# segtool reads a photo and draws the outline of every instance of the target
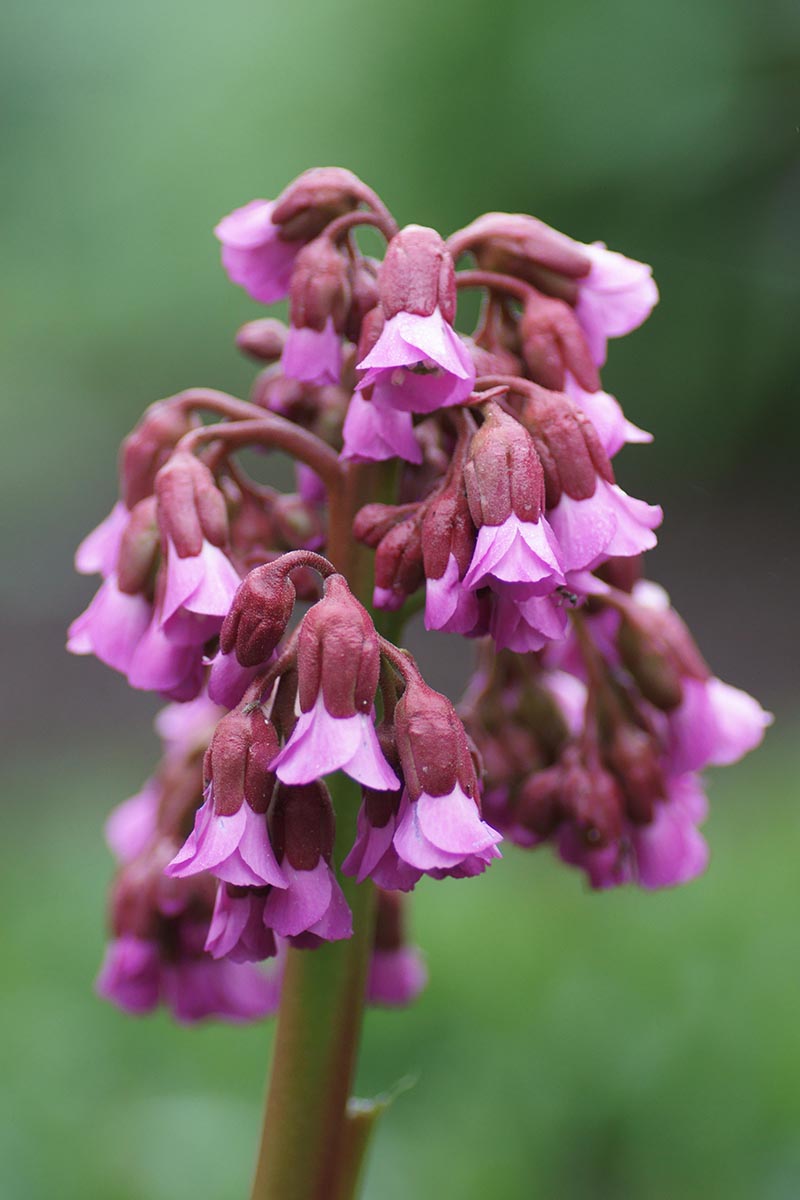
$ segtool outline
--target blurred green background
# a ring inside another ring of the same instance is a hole
[[[190,1200],[244,1196],[252,1159],[269,1034],[262,1028],[177,1030],[161,1018],[137,1023],[100,1004],[90,991],[102,944],[103,895],[111,866],[101,841],[102,814],[141,783],[153,754],[152,705],[95,664],[63,655],[63,626],[87,601],[92,585],[71,575],[72,548],[114,500],[116,445],[148,402],[194,383],[245,393],[253,370],[235,354],[231,335],[256,307],[224,280],[211,227],[223,213],[255,196],[271,196],[307,165],[341,162],[375,185],[399,219],[452,230],[487,208],[530,211],[585,241],[598,238],[654,265],[663,301],[643,330],[613,347],[605,379],[634,420],[657,433],[654,447],[626,451],[619,466],[623,485],[668,507],[653,571],[666,582],[718,672],[774,708],[781,719],[763,751],[712,781],[712,866],[706,878],[677,894],[593,896],[545,856],[514,853],[481,880],[420,888],[415,923],[433,980],[413,1012],[370,1016],[359,1086],[367,1094],[416,1071],[420,1080],[385,1120],[371,1158],[366,1200],[442,1197],[795,1198],[800,1192],[800,1053],[797,1024],[797,512],[797,376],[800,8],[789,0],[706,0],[504,3],[231,0],[217,7],[180,0],[6,0],[0,17],[1,209],[0,367],[3,443],[4,812],[0,881],[3,914],[0,1193],[11,1200]],[[457,646],[442,638],[432,648],[431,682],[456,692],[464,677]]]

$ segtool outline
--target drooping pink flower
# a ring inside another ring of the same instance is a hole
[[[359,390],[373,388],[373,398],[387,407],[411,413],[431,413],[443,407],[459,404],[469,396],[475,380],[475,368],[468,348],[437,307],[426,316],[408,312],[399,312],[385,323],[382,334],[371,351],[358,365],[365,373],[359,384]]]
[[[513,511],[500,525],[484,525],[479,529],[474,555],[463,582],[465,587],[473,589],[488,585],[502,589],[503,585],[521,588],[518,594],[526,598],[533,595],[547,595],[566,582],[559,556],[559,545],[546,519],[542,517],[536,522],[522,521]]]
[[[355,843],[341,865],[343,873],[355,877],[359,884],[370,878],[386,891],[410,891],[422,876],[422,871],[412,867],[399,858],[393,842],[402,790],[388,791],[364,789],[364,801],[357,816],[357,833]]]
[[[555,641],[560,641],[565,636],[568,624],[566,603],[558,593],[545,596],[531,596],[526,598],[515,596],[511,589],[507,591],[498,590],[493,599],[490,627],[490,631],[498,649],[509,649],[519,653],[538,651]]]
[[[571,374],[567,372],[564,389],[565,394],[584,412],[591,422],[607,455],[611,458],[626,444],[652,442],[653,434],[641,429],[626,418],[621,406],[615,397],[604,391],[588,392],[580,386]]]
[[[772,722],[772,716],[749,694],[713,676],[705,680],[687,678],[682,681],[683,699],[680,705],[669,717],[669,761],[674,772],[694,771],[708,765],[727,765],[735,762],[760,744],[766,729]]]
[[[232,282],[244,288],[253,299],[268,305],[288,296],[292,269],[297,255],[302,246],[302,241],[287,241],[282,238],[279,229],[272,221],[274,202],[257,199],[233,211],[220,221],[214,231],[222,246],[222,264]]]
[[[291,325],[282,356],[281,365],[284,375],[317,386],[339,384],[342,366],[342,341],[334,326],[333,317],[328,317],[323,328],[318,330],[308,326],[296,327]]]
[[[115,571],[122,536],[130,518],[129,510],[121,501],[117,501],[108,515],[98,526],[85,537],[76,550],[74,562],[76,570],[82,574],[99,574],[106,578]]]
[[[380,667],[380,652],[374,624],[364,608],[352,595],[343,577],[336,575],[326,579],[324,598],[309,610],[300,627],[297,656],[300,716],[290,737],[275,760],[273,769],[284,784],[306,784],[340,768],[365,786],[383,790],[395,788],[399,782],[384,757],[375,732],[372,713]]]
[[[264,909],[267,892],[248,888],[240,888],[220,882],[211,922],[205,944],[205,949],[214,959],[227,958],[234,962],[258,962],[277,955],[277,946],[273,932],[265,924]]]
[[[413,419],[411,413],[394,407],[378,392],[373,392],[372,398],[368,399],[357,390],[350,400],[343,428],[344,443],[341,458],[356,461],[382,461],[396,457],[415,464],[422,463],[422,449],[413,432]]]
[[[275,731],[258,709],[251,712],[233,712],[222,718],[215,731],[208,758],[211,779],[204,803],[197,813],[193,831],[164,871],[169,877],[186,878],[208,871],[224,882],[241,887],[287,887],[287,882],[277,862],[268,831],[266,815],[274,786],[272,767],[278,745]]]
[[[153,1011],[159,1003],[161,992],[161,958],[158,942],[126,935],[111,941],[107,947],[96,985],[96,993],[128,1012],[137,1015]]]
[[[428,973],[418,947],[405,945],[394,949],[375,949],[371,956],[367,987],[367,1003],[383,1007],[405,1007],[412,1003],[427,985]]]
[[[218,633],[241,581],[240,577],[223,550],[204,539],[199,555],[181,557],[170,539],[167,544],[166,581],[159,615],[160,625],[172,642],[181,645],[199,645]]]
[[[70,652],[79,655],[92,654],[107,665],[124,674],[128,673],[152,617],[152,606],[145,597],[139,594],[128,595],[120,590],[114,573],[106,578],[86,610],[69,626],[67,647]]]
[[[106,821],[105,828],[106,842],[118,861],[125,863],[133,860],[143,851],[152,839],[156,830],[156,820],[161,790],[156,780],[150,779],[145,784],[140,792],[126,800],[113,809]]]
[[[618,486],[598,477],[592,495],[577,500],[563,491],[557,505],[548,509],[548,518],[559,547],[562,566],[565,572],[590,569],[608,556],[629,557],[638,555],[655,546],[657,540],[653,530],[659,526],[663,518],[661,507],[629,496]]]
[[[466,867],[466,874],[478,874],[495,858],[502,857],[496,846],[502,836],[481,819],[474,799],[466,795],[457,783],[449,794],[433,796],[423,791],[414,803],[406,796],[401,805],[393,843],[399,858],[413,868],[426,873],[438,870],[449,873],[456,869]]]
[[[210,663],[210,670],[208,680],[208,693],[211,700],[228,709],[233,709],[240,703],[247,689],[256,676],[266,668],[266,662],[250,667],[242,667],[234,653],[226,654],[219,650]]]
[[[579,247],[591,261],[591,269],[587,275],[577,280],[578,290],[576,313],[585,333],[594,359],[599,367],[606,361],[607,339],[625,335],[642,324],[658,301],[658,290],[652,276],[652,267],[610,250],[601,241]]]
[[[480,606],[476,593],[465,585],[455,556],[450,554],[443,574],[437,579],[427,578],[425,602],[425,629],[469,635],[480,625]]]

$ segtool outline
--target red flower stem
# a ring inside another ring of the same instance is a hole
[[[309,950],[289,949],[283,982],[262,1136],[251,1200],[354,1200],[365,1138],[354,1137],[346,1110],[356,1066],[375,916],[375,892],[371,882],[360,885],[340,875],[340,882],[353,914],[353,938]],[[371,587],[371,555],[351,537],[354,514],[380,491],[380,469],[350,463],[343,471],[343,486],[331,493],[328,557],[362,602],[367,602]],[[329,779],[337,818],[335,857],[337,868],[354,841],[357,815],[361,800],[360,787],[340,773]]]

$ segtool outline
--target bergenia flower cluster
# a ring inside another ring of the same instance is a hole
[[[353,921],[343,882],[377,886],[378,908],[366,997],[376,1004],[405,1005],[426,982],[422,958],[405,938],[407,896],[421,880],[475,877],[501,856],[501,837],[527,849],[548,842],[563,861],[582,870],[594,889],[633,883],[649,889],[686,882],[705,868],[703,767],[733,762],[759,742],[770,719],[754,699],[714,677],[663,590],[643,577],[642,556],[655,545],[662,509],[621,489],[611,462],[626,443],[649,441],[600,383],[609,341],[639,327],[659,298],[650,268],[598,243],[586,245],[521,214],[489,213],[445,239],[432,228],[398,224],[374,192],[348,171],[326,167],[301,174],[275,201],[254,200],[223,218],[216,228],[226,274],[259,304],[289,300],[289,324],[262,315],[238,330],[237,345],[261,365],[248,401],[210,389],[192,389],[152,405],[123,444],[119,501],[76,553],[77,570],[102,576],[99,591],[69,631],[70,651],[94,655],[138,687],[170,701],[158,718],[163,760],[141,792],[111,814],[106,835],[119,864],[110,902],[112,938],[97,986],[102,994],[133,1013],[167,1005],[179,1020],[258,1018],[276,1009],[286,956],[352,937]],[[414,659],[398,644],[404,621],[420,608],[427,628],[466,637],[476,646],[476,672],[460,710],[428,685]],[[238,455],[251,449],[289,453],[296,463],[296,492],[285,495],[250,475]],[[339,774],[362,789],[356,827],[349,835],[334,800]],[[456,327],[461,290],[479,289],[484,299],[478,326],[469,336]],[[387,243],[382,262],[363,254],[357,235],[368,225]]]

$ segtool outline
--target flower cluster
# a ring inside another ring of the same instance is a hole
[[[621,490],[611,461],[626,443],[649,441],[600,383],[609,341],[640,326],[659,298],[649,267],[604,247],[579,243],[529,216],[490,212],[446,239],[430,227],[399,226],[378,196],[348,170],[320,167],[303,173],[275,201],[255,200],[227,215],[216,228],[228,277],[262,305],[289,299],[289,324],[261,315],[238,330],[237,345],[260,365],[249,401],[209,389],[191,389],[152,405],[122,446],[119,502],[76,552],[77,570],[103,577],[98,593],[69,630],[69,650],[97,657],[139,687],[173,702],[159,718],[166,751],[159,772],[109,821],[108,839],[121,865],[112,893],[112,943],[98,983],[102,993],[135,1012],[167,1003],[179,1019],[256,1017],[275,1008],[286,956],[352,937],[351,890],[373,881],[379,910],[366,998],[382,1004],[404,1004],[421,990],[426,971],[404,938],[406,896],[422,878],[478,876],[498,856],[501,833],[523,847],[549,841],[598,888],[631,881],[653,888],[688,880],[705,866],[706,847],[698,831],[706,807],[697,773],[707,764],[731,762],[759,741],[768,718],[753,699],[713,678],[662,591],[639,578],[641,555],[653,547],[662,510]],[[429,688],[413,658],[396,644],[406,616],[424,605],[426,627],[480,640],[480,664],[460,718],[449,699]],[[250,475],[237,455],[252,448],[287,453],[296,465],[296,491],[285,495]],[[469,287],[484,296],[478,327],[468,337],[456,327],[458,294]],[[350,777],[362,795],[353,837],[338,811],[339,775]],[[382,261],[364,255],[357,239],[365,226],[386,240]]]

